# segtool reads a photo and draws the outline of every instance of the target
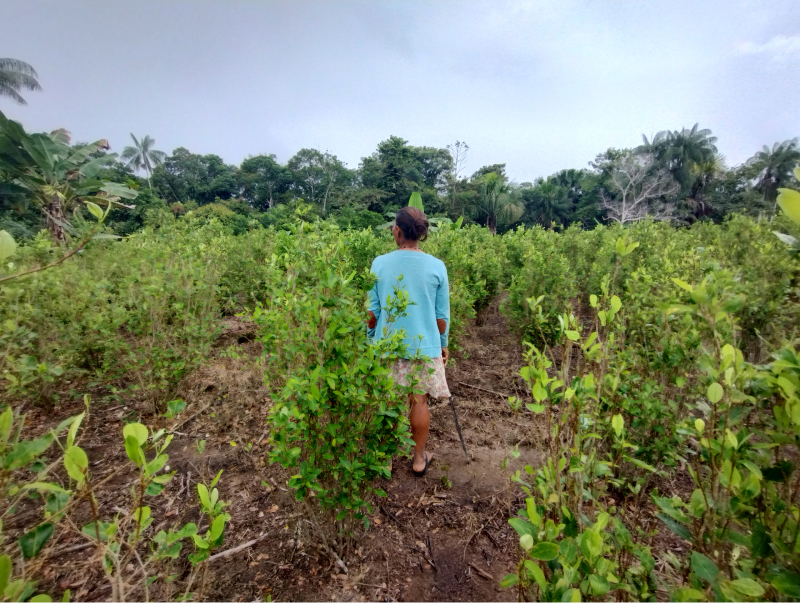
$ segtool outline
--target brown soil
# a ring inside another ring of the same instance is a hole
[[[256,545],[211,564],[204,596],[207,600],[348,600],[513,600],[517,592],[498,588],[499,579],[516,568],[519,539],[506,521],[522,504],[522,492],[508,477],[527,463],[536,464],[535,430],[526,411],[515,416],[506,399],[507,395],[525,396],[524,383],[517,375],[521,364],[521,346],[511,333],[496,301],[484,314],[481,326],[474,325],[447,372],[470,460],[463,453],[449,402],[432,402],[429,448],[436,457],[422,480],[411,475],[409,459],[395,457],[393,478],[383,486],[389,495],[375,506],[370,529],[357,537],[354,551],[344,560],[349,570],[345,575],[319,546],[304,509],[286,490],[287,473],[267,460],[266,416],[271,403],[261,377],[260,344],[252,340],[252,330],[238,319],[228,319],[216,350],[220,352],[236,344],[239,358],[220,357],[189,377],[179,393],[188,402],[186,411],[173,421],[151,415],[141,419],[149,425],[177,430],[169,451],[171,469],[178,472],[161,496],[147,500],[153,508],[153,531],[195,520],[201,533],[206,531],[196,503],[196,485],[224,469],[219,486],[221,499],[231,502],[224,550],[265,535]],[[130,490],[135,478],[122,445],[122,425],[151,411],[121,400],[96,397],[79,442],[89,455],[93,482],[110,479],[98,495],[101,516],[108,517],[131,504]],[[69,551],[87,542],[74,530],[65,529],[53,537],[41,557],[45,574],[39,588],[56,594],[70,588],[73,600],[109,600],[112,590],[99,570],[93,547]],[[28,423],[44,429],[83,409],[77,400],[52,412],[29,410]],[[22,510],[3,526],[10,537],[19,534],[28,514]],[[171,571],[181,578],[188,575],[187,545]],[[75,527],[90,522],[89,507],[85,503],[74,518]],[[151,599],[174,599],[178,594],[153,586]],[[202,455],[197,448],[200,440],[206,441]]]

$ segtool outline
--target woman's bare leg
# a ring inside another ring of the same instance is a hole
[[[412,437],[415,443],[414,458],[413,456],[412,466],[415,471],[420,471],[424,470],[426,464],[425,459],[425,448],[429,434],[430,420],[430,415],[428,405],[428,398],[427,394],[411,395],[410,398],[411,407],[410,418]],[[429,453],[427,458],[432,458],[433,455]]]

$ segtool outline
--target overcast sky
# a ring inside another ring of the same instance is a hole
[[[282,163],[303,146],[329,150],[353,168],[383,140],[395,134],[417,145],[442,147],[459,139],[470,144],[466,173],[490,163],[506,163],[509,175],[519,183],[569,167],[581,168],[606,148],[636,146],[644,134],[701,123],[719,137],[718,146],[731,165],[743,162],[762,146],[800,135],[800,2],[796,0],[692,0],[412,1],[215,1],[4,0],[0,28],[0,56],[28,61],[38,72],[43,92],[25,92],[29,105],[22,107],[0,97],[0,109],[32,132],[67,127],[79,141],[107,138],[118,153],[129,143],[129,132],[155,137],[157,148],[169,152],[181,145],[197,153],[215,153],[234,165],[250,154],[274,153]]]

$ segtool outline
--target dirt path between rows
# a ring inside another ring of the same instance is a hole
[[[513,414],[505,396],[526,394],[519,374],[523,348],[511,333],[496,299],[481,325],[472,324],[462,350],[447,371],[471,461],[465,459],[454,423],[451,407],[446,401],[432,403],[429,448],[436,456],[425,478],[412,477],[409,459],[395,458],[393,478],[382,485],[389,495],[376,506],[370,529],[356,540],[356,548],[346,560],[349,571],[345,575],[316,544],[302,506],[284,489],[288,474],[267,462],[266,416],[269,406],[269,395],[262,383],[258,364],[259,344],[249,341],[245,326],[230,323],[220,349],[236,343],[239,358],[220,357],[188,380],[182,395],[189,405],[184,416],[198,415],[181,425],[169,451],[171,468],[179,474],[153,503],[154,529],[190,521],[201,522],[197,509],[195,484],[225,468],[220,484],[220,498],[231,502],[224,550],[263,536],[258,544],[211,564],[206,600],[357,600],[500,601],[516,599],[516,590],[499,590],[498,581],[517,565],[519,539],[506,520],[522,506],[523,494],[508,476],[528,463],[537,466],[536,427],[530,423],[530,413]],[[46,553],[49,568],[41,585],[56,593],[70,587],[74,600],[101,600],[110,598],[110,590],[88,551],[67,555],[58,552],[85,542],[73,533],[63,532]],[[119,433],[136,410],[117,401],[98,401],[85,425],[82,444],[89,454],[93,474],[98,481],[128,463]],[[131,503],[127,492],[134,474],[123,472],[111,479],[114,487],[100,495],[100,505],[108,514]],[[80,410],[75,406],[30,419],[48,424]],[[184,577],[189,569],[183,555],[170,571]],[[153,598],[172,599],[179,593],[156,590]],[[204,453],[198,453],[198,441],[205,440]]]

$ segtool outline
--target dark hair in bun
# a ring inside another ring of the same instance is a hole
[[[400,228],[405,238],[409,240],[413,240],[426,241],[429,228],[429,221],[423,212],[417,208],[409,206],[403,208],[396,213],[395,224]]]

